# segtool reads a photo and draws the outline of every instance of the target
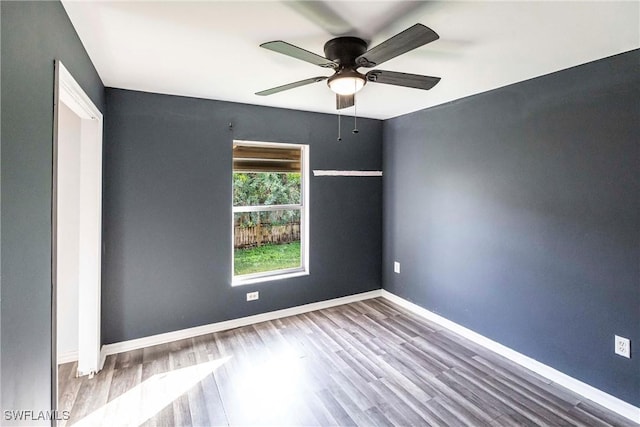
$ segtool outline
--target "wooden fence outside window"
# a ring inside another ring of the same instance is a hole
[[[261,246],[267,244],[281,244],[288,243],[300,240],[300,223],[289,223],[289,224],[273,226],[269,224],[258,224],[254,226],[246,227],[234,226],[234,249],[242,249]]]

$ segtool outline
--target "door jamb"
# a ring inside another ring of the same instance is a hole
[[[52,213],[51,264],[52,268],[51,287],[52,295],[51,308],[51,370],[52,409],[57,411],[58,399],[57,333],[57,262],[58,258],[57,249],[57,200],[58,150],[59,106],[62,102],[81,118],[83,124],[81,132],[81,138],[83,142],[88,139],[90,143],[99,143],[100,161],[100,177],[102,173],[103,115],[65,67],[60,60],[55,60],[54,67],[54,98],[52,168]],[[100,294],[101,290],[100,269],[101,269],[99,261],[97,267],[98,277],[98,288],[90,302],[97,317],[94,321],[96,323],[94,341],[97,348],[90,350],[94,355],[85,366],[88,366],[87,371],[78,373],[92,375],[102,369],[104,362],[104,357],[101,353],[100,344]],[[100,231],[99,237],[98,260],[101,259],[102,236]],[[98,222],[101,229],[101,213],[102,207],[100,201],[98,206],[100,211]],[[79,355],[81,354],[79,339]],[[78,301],[80,306],[83,301]]]

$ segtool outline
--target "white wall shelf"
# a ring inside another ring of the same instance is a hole
[[[369,171],[347,170],[313,170],[313,176],[341,176],[364,177],[378,177],[383,175],[383,171]]]

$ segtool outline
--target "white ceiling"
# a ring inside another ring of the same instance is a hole
[[[259,43],[275,40],[283,40],[322,55],[324,42],[345,31],[371,40],[371,47],[418,22],[440,34],[439,40],[384,63],[380,69],[438,76],[442,81],[429,91],[369,83],[357,96],[357,112],[359,116],[384,119],[415,111],[640,47],[640,2],[534,1],[523,2],[481,1],[459,2],[341,1],[324,2],[318,6],[328,7],[343,20],[324,24],[304,11],[317,8],[318,4],[297,5],[292,2],[262,1],[201,1],[197,2],[177,1],[79,1],[63,0],[63,4],[105,86],[328,113],[335,113],[335,96],[323,82],[264,97],[253,95],[258,91],[315,76],[330,75],[331,71],[260,48]]]

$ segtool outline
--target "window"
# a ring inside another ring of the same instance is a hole
[[[234,141],[233,154],[233,285],[237,285],[300,275],[308,274],[308,145],[238,141]]]

